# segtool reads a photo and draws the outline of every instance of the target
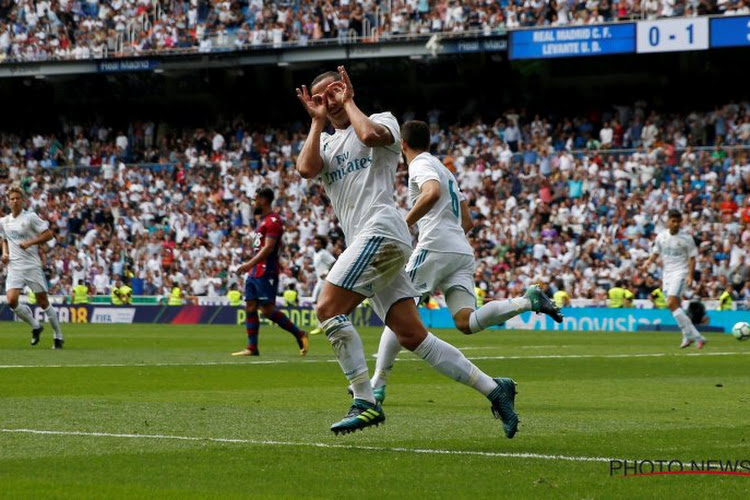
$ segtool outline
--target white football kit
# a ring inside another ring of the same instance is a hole
[[[34,293],[47,292],[48,290],[46,279],[42,271],[42,265],[37,245],[24,249],[20,248],[20,243],[34,238],[49,228],[49,224],[32,211],[22,210],[16,218],[11,214],[5,216],[0,219],[0,236],[7,241],[10,251],[6,289],[22,289],[27,285]]]
[[[465,289],[469,294],[474,295],[474,281],[475,263],[474,252],[465,235],[461,222],[461,214],[460,203],[465,199],[453,174],[434,155],[424,152],[415,157],[409,165],[409,197],[413,206],[421,193],[422,186],[431,179],[440,183],[440,197],[433,207],[417,222],[419,232],[418,243],[406,269],[410,279],[420,293],[425,294],[440,289],[444,292],[457,287]],[[475,305],[462,304],[462,307]],[[458,312],[451,310],[452,315]]]
[[[320,177],[346,238],[347,248],[332,267],[327,279],[330,283],[371,298],[373,309],[384,322],[391,305],[404,298],[420,296],[406,276],[404,267],[412,251],[410,232],[393,199],[395,175],[401,153],[401,140],[398,122],[390,112],[370,115],[370,120],[388,128],[394,139],[393,144],[383,147],[368,147],[361,142],[352,126],[342,130],[337,130],[332,134],[322,133],[320,143],[320,151],[324,164]]]
[[[658,234],[652,248],[652,253],[661,256],[663,267],[663,292],[668,296],[682,297],[685,287],[685,283],[689,270],[689,259],[697,256],[698,252],[692,236],[683,232],[672,235],[667,229]]]

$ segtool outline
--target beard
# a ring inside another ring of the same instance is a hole
[[[258,207],[255,207],[253,211],[253,214],[256,215],[260,215],[262,212],[262,208]]]

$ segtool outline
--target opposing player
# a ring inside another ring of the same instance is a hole
[[[481,371],[457,349],[428,332],[421,321],[414,300],[419,295],[406,274],[404,267],[412,251],[408,228],[393,199],[393,186],[401,152],[400,130],[394,116],[387,112],[366,116],[354,103],[354,89],[344,67],[340,66],[337,72],[325,72],[314,79],[310,91],[304,86],[296,89],[297,95],[311,118],[310,130],[295,166],[303,178],[320,177],[349,244],[329,273],[316,308],[318,319],[353,390],[353,404],[345,417],[330,428],[335,433],[349,433],[385,421],[385,414],[373,394],[361,339],[347,316],[367,297],[376,313],[395,332],[400,344],[425,360],[442,374],[474,388],[490,400],[493,414],[502,420],[506,436],[512,438],[517,431],[518,417],[514,408],[516,382],[508,378],[492,378]],[[331,134],[324,132],[328,119],[336,130]]]
[[[255,255],[236,270],[238,274],[249,272],[245,284],[247,348],[231,354],[234,356],[259,356],[258,343],[259,321],[258,306],[265,317],[293,335],[299,347],[301,356],[306,356],[309,349],[308,333],[301,330],[284,315],[275,305],[279,276],[279,257],[281,241],[284,229],[280,215],[272,211],[272,204],[275,197],[271,188],[260,188],[256,193],[254,204],[255,214],[260,216],[261,221],[256,231],[254,246]]]
[[[682,341],[680,347],[685,348],[695,343],[697,348],[702,349],[707,341],[697,330],[681,306],[683,293],[693,282],[695,263],[698,252],[692,236],[680,230],[682,219],[681,213],[675,209],[669,209],[668,214],[667,229],[658,234],[652,248],[651,254],[640,269],[647,274],[651,265],[660,255],[663,263],[662,289],[667,298],[667,306],[671,311],[682,332]]]
[[[19,297],[24,287],[28,286],[35,295],[37,303],[44,311],[54,333],[53,349],[63,349],[64,339],[57,312],[49,303],[47,282],[43,272],[38,246],[54,238],[47,222],[43,220],[34,212],[23,209],[24,201],[23,190],[15,184],[8,189],[8,197],[11,213],[0,219],[0,235],[3,239],[2,260],[8,267],[6,286],[6,294],[9,305],[18,318],[30,325],[32,329],[30,342],[32,346],[38,345],[43,327],[33,316],[31,309],[26,304],[19,304]]]
[[[321,292],[326,278],[336,260],[335,258],[326,248],[328,240],[325,235],[316,235],[314,238],[314,248],[315,252],[313,260],[313,264],[315,271],[317,281],[313,290],[313,303],[317,304]],[[319,326],[310,332],[310,335],[316,335],[322,333],[322,328]]]
[[[475,259],[473,249],[465,235],[473,226],[468,205],[452,173],[434,156],[429,153],[430,131],[427,123],[415,120],[404,123],[401,128],[402,149],[408,165],[409,181],[409,195],[412,207],[406,216],[407,226],[417,225],[419,233],[418,243],[406,267],[406,272],[419,293],[423,295],[442,290],[457,328],[465,334],[477,333],[492,325],[498,325],[523,312],[531,310],[547,314],[559,323],[564,319],[560,310],[548,296],[536,285],[529,286],[524,296],[501,301],[491,301],[477,309],[474,288]],[[386,379],[401,348],[393,331],[386,326],[381,337],[375,371],[371,380],[376,400],[384,401]]]

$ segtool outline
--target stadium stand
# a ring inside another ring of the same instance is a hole
[[[165,54],[204,53],[270,47],[284,47],[328,43],[372,43],[408,37],[429,36],[434,33],[461,35],[469,33],[488,35],[523,27],[580,25],[629,20],[723,14],[733,15],[750,13],[747,0],[619,0],[551,0],[507,1],[471,0],[467,1],[445,0],[430,3],[426,0],[352,1],[291,0],[279,2],[267,0],[218,1],[136,0],[89,1],[71,0],[22,0],[0,4],[0,56],[6,62],[93,59]]]
[[[619,278],[645,300],[660,277],[639,274],[636,263],[645,257],[669,207],[682,210],[700,247],[694,296],[714,300],[731,282],[739,303],[750,300],[750,103],[733,101],[704,112],[669,113],[638,102],[584,115],[557,118],[526,115],[522,110],[508,109],[492,122],[441,123],[437,110],[430,115],[433,149],[456,174],[470,202],[476,226],[471,235],[479,263],[476,280],[491,299],[517,295],[532,282],[548,282],[553,292],[561,283],[572,298],[602,300],[608,287]],[[316,283],[312,266],[312,239],[315,234],[328,234],[335,255],[345,248],[341,232],[320,187],[297,176],[292,165],[305,137],[280,126],[247,130],[240,123],[173,133],[163,124],[143,121],[120,130],[101,125],[64,123],[57,133],[0,136],[0,195],[10,182],[20,182],[29,194],[29,205],[51,221],[58,235],[58,244],[45,250],[53,293],[69,295],[71,286],[84,278],[99,296],[106,296],[116,274],[132,280],[135,295],[164,295],[176,284],[195,296],[222,296],[238,277],[233,273],[253,237],[252,197],[259,186],[268,185],[280,192],[277,205],[288,225],[285,237],[286,256],[280,290],[295,281],[302,296],[308,296]],[[406,206],[405,171],[401,171],[395,195]],[[408,110],[400,120],[415,117]],[[7,211],[4,195],[0,210]]]

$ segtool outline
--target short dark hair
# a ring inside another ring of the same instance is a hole
[[[675,209],[670,209],[667,214],[669,219],[674,218],[682,219],[682,214],[679,210]]]
[[[314,240],[319,241],[323,247],[327,246],[328,240],[326,236],[324,235],[316,235],[315,237],[314,235]]]
[[[268,202],[270,204],[274,201],[275,197],[273,190],[267,187],[261,187],[263,188],[259,188],[256,192],[256,197],[260,197],[265,198]]]
[[[338,72],[334,71],[327,71],[314,78],[309,88],[311,89],[318,83],[323,80],[327,78],[332,78],[336,81],[341,81],[341,76]]]
[[[429,126],[426,122],[418,120],[411,120],[404,123],[401,128],[401,135],[403,140],[409,148],[421,151],[428,151],[430,146],[430,135]]]

